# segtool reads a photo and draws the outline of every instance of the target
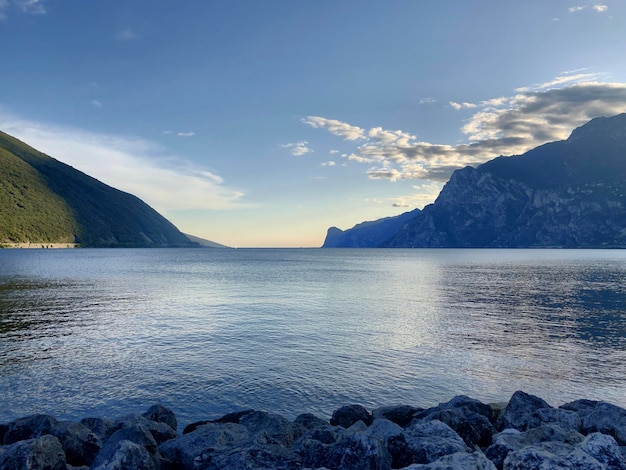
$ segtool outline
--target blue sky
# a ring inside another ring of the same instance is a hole
[[[490,0],[228,0],[0,0],[0,129],[110,185],[139,196],[186,232],[231,246],[248,247],[321,246],[329,225],[345,229],[363,221],[394,215],[432,203],[454,169],[477,164],[500,155],[518,154],[545,142],[566,138],[573,128],[596,116],[626,112],[626,1],[528,0],[517,2]]]

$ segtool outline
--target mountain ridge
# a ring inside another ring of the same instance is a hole
[[[18,139],[0,131],[0,244],[5,246],[37,244],[50,245],[61,244],[78,245],[83,247],[199,247],[157,211],[135,196],[112,187],[31,147]]]
[[[408,220],[389,238],[376,244],[360,245],[371,247],[508,247],[584,247],[591,248],[626,247],[626,113],[615,116],[595,118],[572,132],[568,139],[544,144],[520,155],[495,158],[476,167],[466,167],[454,172],[433,204],[428,205]],[[344,231],[347,238],[353,229]]]

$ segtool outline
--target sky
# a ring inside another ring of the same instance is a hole
[[[532,0],[517,1],[485,0],[172,0],[0,0],[0,129],[43,152],[114,187],[135,194],[175,224],[181,231],[234,247],[320,247],[330,226],[346,229],[364,221],[396,215],[432,203],[454,169],[477,165],[498,156],[520,154],[543,143],[567,138],[571,131],[592,118],[626,112],[626,1]]]

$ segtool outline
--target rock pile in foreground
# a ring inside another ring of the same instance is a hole
[[[305,413],[291,421],[279,415],[257,410],[238,411],[217,419],[193,423],[178,434],[175,413],[160,405],[155,405],[142,414],[129,415],[117,419],[85,418],[79,422],[59,421],[48,415],[28,416],[0,426],[0,469],[58,470],[85,469],[111,470],[240,469],[401,469],[476,469],[549,469],[626,470],[626,410],[605,402],[579,400],[554,408],[540,398],[517,391],[506,405],[489,405],[465,396],[459,396],[446,403],[427,409],[405,406],[381,407],[370,412],[360,405],[347,405],[336,410],[329,421]]]

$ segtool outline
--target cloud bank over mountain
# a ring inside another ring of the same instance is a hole
[[[343,157],[349,161],[368,165],[366,172],[368,178],[395,181],[410,179],[446,182],[454,170],[468,166],[474,166],[500,155],[516,155],[547,142],[564,139],[575,128],[595,117],[613,115],[626,111],[626,83],[601,82],[598,74],[577,71],[563,74],[547,83],[517,89],[513,95],[493,98],[476,103],[464,102],[449,102],[450,107],[460,112],[470,110],[472,114],[467,118],[461,130],[466,137],[466,142],[457,144],[440,144],[418,140],[413,133],[403,130],[389,130],[378,127],[365,129],[350,123],[318,116],[307,116],[302,122],[314,128],[325,129],[331,134],[360,144]]]

